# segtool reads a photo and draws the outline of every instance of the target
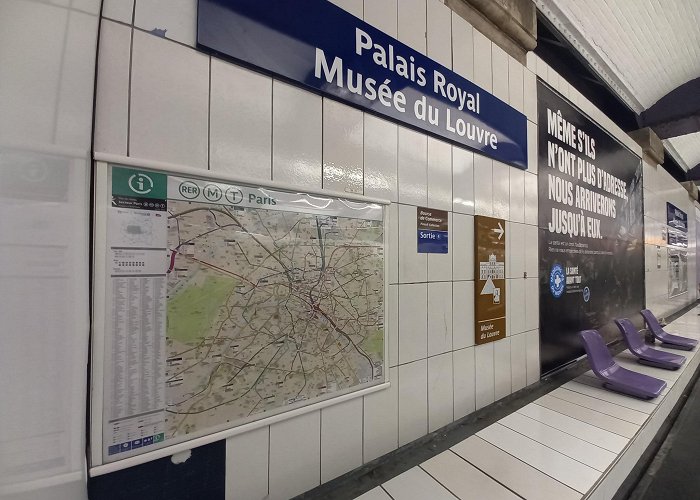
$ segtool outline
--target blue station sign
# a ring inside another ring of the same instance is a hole
[[[486,156],[522,169],[527,169],[527,154],[526,117],[506,103],[454,72],[325,0],[199,0],[197,38],[199,47],[236,60],[264,72],[367,111],[406,125],[476,151]]]

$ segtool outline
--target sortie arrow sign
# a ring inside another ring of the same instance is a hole
[[[497,233],[498,234],[498,238],[499,240],[503,237],[504,233],[504,229],[501,224],[500,221],[498,224],[498,228],[493,228],[492,231]]]

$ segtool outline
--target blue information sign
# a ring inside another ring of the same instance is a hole
[[[423,207],[417,207],[417,253],[430,253],[447,254],[449,250],[448,235],[449,227],[448,216],[448,212],[443,210],[439,210]]]
[[[418,253],[431,253],[448,254],[448,231],[419,230],[418,231],[417,249]]]
[[[673,228],[687,233],[688,229],[687,214],[672,204],[667,202],[667,224]]]
[[[473,83],[325,0],[199,0],[197,37],[199,46],[362,109],[413,127],[476,151],[491,158],[527,170],[526,116]],[[491,57],[491,54],[477,54],[476,57]]]

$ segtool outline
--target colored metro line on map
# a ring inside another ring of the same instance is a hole
[[[384,341],[383,226],[381,221],[292,212],[263,208],[246,208],[178,200],[168,200],[168,240],[166,368],[166,435],[168,439],[230,422],[253,417],[297,403],[336,393],[383,378]]]

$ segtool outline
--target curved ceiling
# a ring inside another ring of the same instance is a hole
[[[687,170],[699,165],[700,165],[700,132],[698,132],[668,139],[664,141],[665,144],[668,149],[673,149],[686,165],[680,165]]]
[[[563,0],[534,0],[537,7],[619,96],[638,114],[648,109],[660,99],[687,82],[700,77],[700,0],[587,0],[583,1]],[[693,133],[664,141],[666,145],[670,144],[687,168],[700,164],[700,134]]]

